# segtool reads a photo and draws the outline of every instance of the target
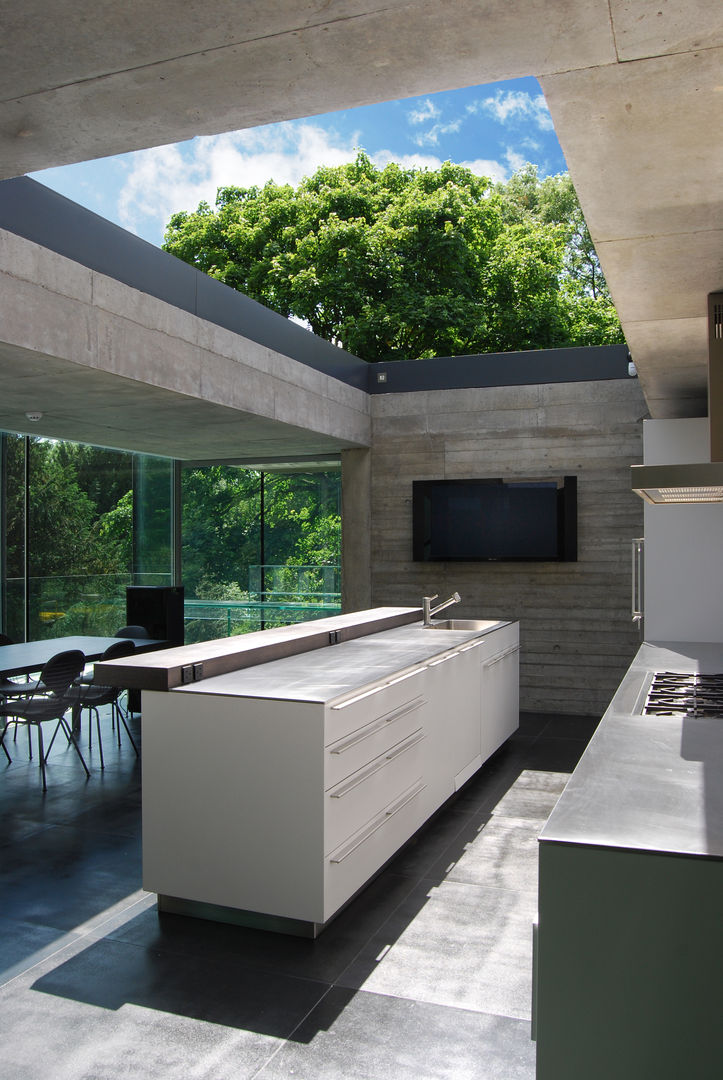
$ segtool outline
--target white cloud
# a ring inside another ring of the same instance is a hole
[[[144,235],[159,234],[172,215],[180,210],[193,211],[202,200],[214,207],[218,187],[233,185],[245,187],[261,186],[270,180],[297,186],[303,177],[312,175],[321,165],[333,166],[355,160],[361,138],[358,132],[344,138],[311,122],[296,121],[214,136],[199,137],[186,143],[155,148],[128,155],[123,159],[126,172],[118,200],[119,223],[131,231]],[[439,169],[443,159],[434,153],[424,153],[424,147],[437,145],[433,139],[419,140],[420,153],[402,154],[386,148],[370,154],[372,162],[379,168],[396,161],[402,168]],[[528,159],[510,148],[502,159],[471,159],[460,163],[476,174],[489,177],[493,182],[504,181]],[[462,120],[456,120],[445,126],[455,131]]]
[[[414,125],[418,125],[437,118],[440,114],[440,110],[430,99],[426,99],[419,107],[407,113],[407,117],[410,123]]]
[[[466,161],[460,163],[476,175],[488,177],[493,183],[500,182],[506,182],[509,177],[512,170],[496,160],[486,159],[474,159],[476,160]]]
[[[405,169],[423,169],[436,170],[440,168],[444,161],[438,156],[429,154],[414,154],[400,155],[390,150],[382,150],[370,155],[370,159],[377,167],[382,168],[393,161]],[[499,161],[491,159],[474,159],[457,162],[460,166],[468,169],[476,175],[488,177],[492,182],[506,181],[509,177],[512,170]]]
[[[370,155],[370,160],[379,168],[383,168],[388,164],[394,162],[404,169],[423,169],[436,170],[442,165],[442,161],[439,157],[429,154],[409,154],[401,155],[386,148]]]
[[[511,147],[508,147],[505,154],[505,159],[509,165],[510,172],[515,172],[524,167],[527,163],[529,159]]]
[[[438,123],[434,124],[426,131],[414,136],[413,140],[418,146],[433,145],[437,145],[441,136],[458,132],[462,124],[462,118],[444,123]]]
[[[507,124],[511,122],[532,122],[542,131],[554,131],[554,126],[543,95],[541,94],[533,96],[523,91],[505,91],[500,88],[493,97],[483,98],[466,106],[470,113],[486,112],[501,124]]]
[[[173,213],[182,210],[194,210],[202,200],[214,206],[217,187],[236,185],[244,187],[261,186],[268,181],[296,186],[303,177],[313,174],[320,165],[337,165],[354,160],[358,151],[355,140],[340,140],[331,133],[311,123],[286,123],[220,135],[199,137],[187,143],[144,150],[131,155],[128,175],[120,191],[119,210],[121,224],[132,231],[139,232],[143,219],[164,225]]]

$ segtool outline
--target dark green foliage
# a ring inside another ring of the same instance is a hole
[[[195,212],[174,214],[166,230],[165,249],[278,312],[305,321],[315,333],[370,361],[619,342],[624,338],[569,176],[538,178],[535,166],[527,166],[504,184],[494,184],[449,161],[436,170],[405,169],[394,163],[378,170],[362,152],[352,164],[321,168],[294,188],[269,182],[262,188],[220,187],[214,210],[203,202]]]

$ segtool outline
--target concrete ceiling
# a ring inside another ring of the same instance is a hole
[[[706,295],[723,288],[723,141],[720,136],[723,99],[723,6],[719,0],[607,0],[398,0],[245,0],[157,0],[151,5],[132,0],[60,0],[0,1],[0,177],[222,131],[424,93],[527,75],[539,77],[654,416],[698,415],[706,411]]]
[[[0,430],[73,441],[196,462],[224,462],[242,464],[264,462],[289,466],[313,457],[333,461],[343,449],[356,445],[322,433],[210,401],[43,354],[5,345],[0,348]],[[28,420],[27,411],[38,415],[37,421]]]

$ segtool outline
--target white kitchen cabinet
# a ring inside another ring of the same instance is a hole
[[[445,631],[406,630],[400,647],[428,657],[371,685],[323,700],[300,700],[282,686],[284,673],[300,671],[299,661],[282,660],[250,672],[233,673],[167,692],[143,692],[143,887],[159,895],[159,909],[314,933],[345,904],[483,762],[482,740],[494,749],[509,730],[509,716],[498,722],[493,713],[498,706],[508,712],[517,690],[501,684],[514,673],[502,663],[486,672],[485,664],[509,645],[510,623],[496,631],[459,641],[449,649]],[[368,671],[369,644],[306,654],[301,669],[327,666],[317,685],[329,685],[344,657]],[[481,701],[485,676],[495,688],[483,711]],[[261,672],[268,696],[257,696]],[[375,652],[383,651],[384,634]]]
[[[480,723],[480,752],[482,761],[490,757],[519,726],[519,630],[518,623],[490,635],[489,650],[491,654],[482,662]]]
[[[429,760],[430,773],[436,774],[432,783],[434,808],[467,780],[481,766],[480,741],[481,645],[475,643],[429,662],[427,669],[428,727],[430,735]]]

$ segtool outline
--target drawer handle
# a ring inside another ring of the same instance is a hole
[[[367,698],[382,691],[417,675],[425,670],[425,665],[417,665],[414,668],[395,678],[387,679],[379,685],[366,690],[335,705],[331,706],[332,709],[338,711]]]
[[[405,716],[426,704],[425,700],[420,697],[377,719],[371,724],[338,743],[330,750],[330,754],[339,755],[354,747],[395,721]]]
[[[434,667],[447,662],[450,660],[454,659],[457,654],[455,652],[437,659],[433,660],[429,662],[428,667]]]
[[[330,856],[330,863],[335,864],[341,863],[364,843],[394,816],[423,791],[426,785],[419,781],[378,817],[371,824],[365,832]]]
[[[426,737],[420,730],[409,737],[388,753],[386,755],[386,760],[390,762],[422,741]]]
[[[457,650],[460,654],[482,646],[484,642],[479,641],[475,641],[471,643],[461,647]]]
[[[515,645],[484,664],[485,669],[495,665],[497,663],[511,655],[519,652],[519,645]]]
[[[357,773],[348,781],[343,785],[329,792],[330,798],[337,799],[343,798],[358,786],[381,769],[386,763],[386,759],[377,759],[364,769]]]
[[[414,746],[425,736],[420,728],[388,753],[373,760],[369,765],[353,775],[348,781],[329,792],[330,798],[341,799],[381,769],[385,767],[387,763]]]
[[[424,671],[426,665],[420,665],[398,676],[387,681],[385,685],[388,686],[392,686],[411,678]]]

